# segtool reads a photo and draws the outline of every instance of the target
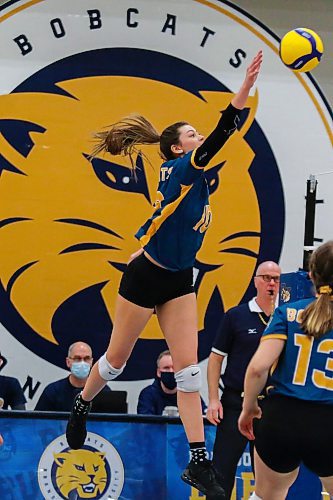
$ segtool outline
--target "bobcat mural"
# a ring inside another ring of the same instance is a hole
[[[63,342],[54,332],[53,324],[56,313],[71,297],[97,284],[111,326],[118,285],[129,255],[140,247],[133,234],[152,213],[161,162],[157,146],[142,146],[142,154],[137,157],[137,180],[132,179],[128,158],[101,156],[89,161],[93,143],[93,133],[135,111],[147,117],[159,131],[179,119],[185,119],[205,135],[209,134],[233,96],[231,92],[215,91],[190,92],[169,83],[141,77],[108,75],[68,79],[57,83],[54,92],[16,92],[0,97],[0,282],[5,295],[15,311],[33,331],[34,335],[53,346]],[[248,287],[256,265],[261,239],[261,218],[256,190],[249,172],[255,153],[244,137],[253,123],[258,101],[256,94],[248,99],[248,112],[240,130],[233,135],[215,158],[207,172],[213,221],[197,256],[199,329],[204,334],[206,313],[213,295],[217,293],[223,310],[239,303]],[[154,316],[142,334],[140,339],[157,340],[163,338]],[[101,340],[105,345],[110,333],[109,328]]]

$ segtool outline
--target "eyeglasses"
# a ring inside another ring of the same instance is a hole
[[[262,277],[262,279],[266,282],[270,282],[272,279],[275,283],[279,283],[280,281],[280,276],[273,276],[266,274],[262,275],[258,275],[255,277]]]
[[[83,357],[79,356],[75,356],[73,357],[69,357],[69,359],[73,360],[75,362],[79,362],[83,361],[85,362],[89,362],[93,359],[92,358],[91,356],[85,356]]]

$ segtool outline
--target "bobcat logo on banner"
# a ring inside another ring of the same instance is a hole
[[[44,498],[77,499],[88,499],[119,498],[124,482],[124,469],[122,461],[117,451],[109,442],[97,434],[89,432],[87,436],[86,445],[81,450],[72,450],[68,448],[65,435],[59,437],[50,443],[41,456],[38,467],[39,474],[38,476],[39,486]]]
[[[206,136],[211,131],[242,82],[247,64],[260,47],[264,50],[265,62],[256,89],[250,97],[239,129],[216,156],[207,173],[213,219],[197,257],[196,270],[199,322],[199,359],[207,357],[224,311],[252,296],[252,276],[259,261],[279,260],[282,249],[286,265],[297,267],[299,256],[293,242],[302,232],[303,182],[306,169],[331,154],[331,127],[328,110],[314,81],[307,75],[295,75],[283,66],[278,56],[278,41],[245,13],[223,1],[188,0],[178,3],[159,0],[136,0],[135,7],[128,1],[84,0],[33,0],[9,2],[0,8],[1,43],[0,150],[0,318],[8,343],[8,359],[17,349],[27,362],[20,368],[22,381],[29,375],[28,366],[33,364],[34,376],[45,384],[54,379],[52,367],[63,368],[68,346],[79,339],[92,344],[95,360],[106,350],[111,330],[118,285],[130,254],[139,248],[133,234],[152,213],[161,161],[157,146],[144,146],[136,159],[138,181],[131,178],[129,159],[101,155],[90,162],[88,158],[93,146],[92,134],[133,111],[146,116],[160,132],[173,121],[186,120]],[[155,316],[142,334],[120,379],[129,381],[154,377],[156,356],[166,347]],[[48,371],[37,368],[47,361]],[[291,206],[290,221],[284,217]]]

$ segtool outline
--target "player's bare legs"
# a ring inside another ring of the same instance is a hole
[[[269,468],[261,459],[255,449],[254,451],[254,456],[256,476],[255,492],[262,500],[285,500],[289,489],[298,476],[299,468],[298,468],[291,472],[287,473],[278,473]]]
[[[116,304],[114,324],[110,341],[106,354],[106,358],[104,362],[104,369],[110,367],[110,375],[115,377],[120,372],[127,361],[132,351],[136,341],[152,314],[153,310],[135,305],[122,297],[118,295]],[[91,408],[91,401],[101,390],[107,383],[108,373],[104,379],[100,374],[100,362],[93,366],[81,395],[76,396],[69,421],[67,425],[66,435],[69,446],[73,449],[80,449],[83,445],[87,434],[86,427],[86,422],[88,414]]]
[[[159,323],[166,339],[173,361],[178,390],[177,397],[179,411],[190,446],[196,443],[204,445],[204,429],[199,389],[200,369],[197,363],[198,334],[197,327],[197,307],[195,294],[191,293],[172,300],[156,308]],[[182,479],[213,499],[220,500],[225,498],[224,492],[217,480],[216,474],[210,462],[205,458],[194,461],[192,456],[192,460],[182,475]]]
[[[107,360],[114,368],[119,369],[125,364],[130,356],[136,342],[140,334],[146,325],[154,310],[142,307],[132,303],[118,295],[116,305],[114,323],[112,334],[106,354]],[[106,380],[101,377],[96,363],[91,371],[82,393],[83,400],[91,401],[100,391],[106,384]]]

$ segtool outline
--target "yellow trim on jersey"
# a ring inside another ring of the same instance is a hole
[[[191,155],[191,159],[190,161],[191,163],[191,167],[192,165],[195,169],[204,170],[205,167],[198,166],[195,164],[194,157],[197,150],[197,148],[194,150],[193,151]]]
[[[157,191],[156,198],[155,202],[154,202],[153,206],[155,210],[159,209],[161,206],[161,204],[164,199],[164,195],[159,191]]]
[[[268,339],[274,339],[287,340],[287,335],[285,334],[279,333],[275,333],[277,334],[269,334],[261,337],[261,341]]]
[[[152,220],[151,224],[147,231],[145,235],[140,238],[140,243],[144,246],[148,244],[150,240],[158,230],[163,223],[169,216],[175,212],[181,202],[189,192],[193,185],[193,184],[187,186],[181,185],[181,193],[179,197],[173,202],[169,204],[162,210],[160,215]]]

